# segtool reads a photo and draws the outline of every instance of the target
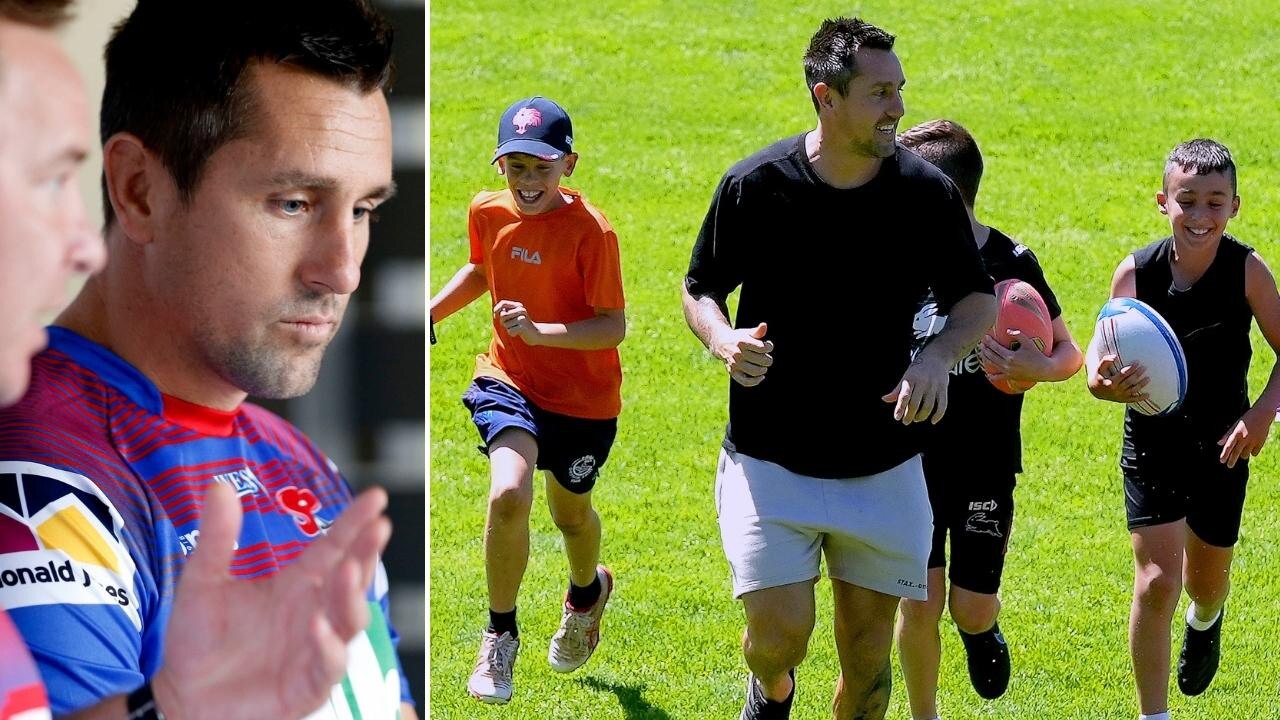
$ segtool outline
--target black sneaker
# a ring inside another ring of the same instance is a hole
[[[1189,624],[1185,625],[1184,639],[1177,665],[1177,680],[1180,691],[1186,696],[1194,696],[1203,693],[1211,683],[1218,669],[1221,648],[1220,637],[1225,608],[1223,608],[1212,626],[1204,631],[1195,630]]]
[[[991,700],[998,698],[1005,693],[1010,679],[1011,665],[1010,655],[1005,639],[996,623],[987,631],[972,635],[959,631],[966,651],[968,670],[971,682],[977,693],[984,699]]]
[[[753,674],[749,674],[746,701],[739,720],[788,720],[795,693],[795,673],[794,668],[789,673],[793,682],[793,687],[787,698],[782,701],[774,701],[766,698],[761,687]]]

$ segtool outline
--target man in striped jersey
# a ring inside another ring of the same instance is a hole
[[[389,122],[382,92],[388,73],[390,32],[362,1],[284,2],[250,13],[248,3],[221,3],[216,10],[142,0],[108,47],[108,83],[102,120],[111,261],[48,331],[49,348],[35,359],[28,396],[0,416],[0,608],[7,608],[40,667],[54,711],[59,714],[135,688],[172,698],[170,717],[294,715],[247,692],[229,713],[191,702],[248,668],[299,668],[293,690],[327,674],[297,659],[315,649],[300,637],[318,630],[314,595],[328,596],[323,571],[348,544],[381,545],[386,529],[347,538],[356,523],[332,524],[353,498],[338,470],[295,427],[243,401],[246,393],[285,398],[308,390],[356,281],[367,238],[368,215],[391,192]],[[386,612],[386,576],[371,563],[341,563],[337,585],[370,587],[358,609],[373,619],[347,647],[347,673],[313,717],[415,717],[402,683]],[[57,209],[76,161],[74,152],[68,168],[37,185]],[[352,505],[369,521],[382,508],[380,494]],[[214,663],[216,654],[243,645],[248,636],[254,650]],[[194,21],[210,32],[199,41],[175,29]],[[243,578],[279,577],[264,583],[229,583],[226,566]],[[153,705],[130,697],[130,709],[158,716]],[[202,528],[211,547],[193,556]],[[204,681],[175,686],[161,680],[199,677]],[[237,534],[233,495],[245,512]],[[203,623],[189,623],[204,597]],[[254,601],[211,605],[211,597]]]

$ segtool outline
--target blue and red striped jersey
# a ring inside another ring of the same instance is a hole
[[[54,714],[60,715],[138,686],[159,669],[176,580],[198,541],[202,497],[212,482],[234,487],[245,512],[231,572],[248,580],[272,575],[295,560],[309,543],[323,534],[353,497],[339,470],[295,426],[248,402],[233,412],[220,412],[162,394],[140,371],[107,349],[68,330],[51,327],[49,347],[34,359],[30,391],[20,403],[0,412],[0,608],[6,608],[27,643],[43,677]],[[394,651],[395,633],[388,620],[386,576],[381,567],[368,597],[374,620],[349,651],[348,677],[333,692],[329,706],[311,717],[393,718],[401,700],[412,703]]]

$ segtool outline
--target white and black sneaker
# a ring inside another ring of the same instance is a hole
[[[795,681],[795,673],[794,668],[789,673],[793,682],[793,687],[787,698],[782,701],[774,701],[766,698],[763,691],[754,674],[750,674],[748,678],[746,702],[738,720],[788,720],[796,690]]]

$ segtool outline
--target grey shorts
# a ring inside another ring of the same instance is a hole
[[[716,480],[716,505],[723,548],[732,570],[734,598],[753,591],[815,579],[820,576],[820,554],[825,554],[829,577],[886,594],[918,600],[927,599],[927,563],[931,549],[932,513],[919,455],[879,474],[845,479],[817,478],[794,473],[776,464],[721,449]]]

